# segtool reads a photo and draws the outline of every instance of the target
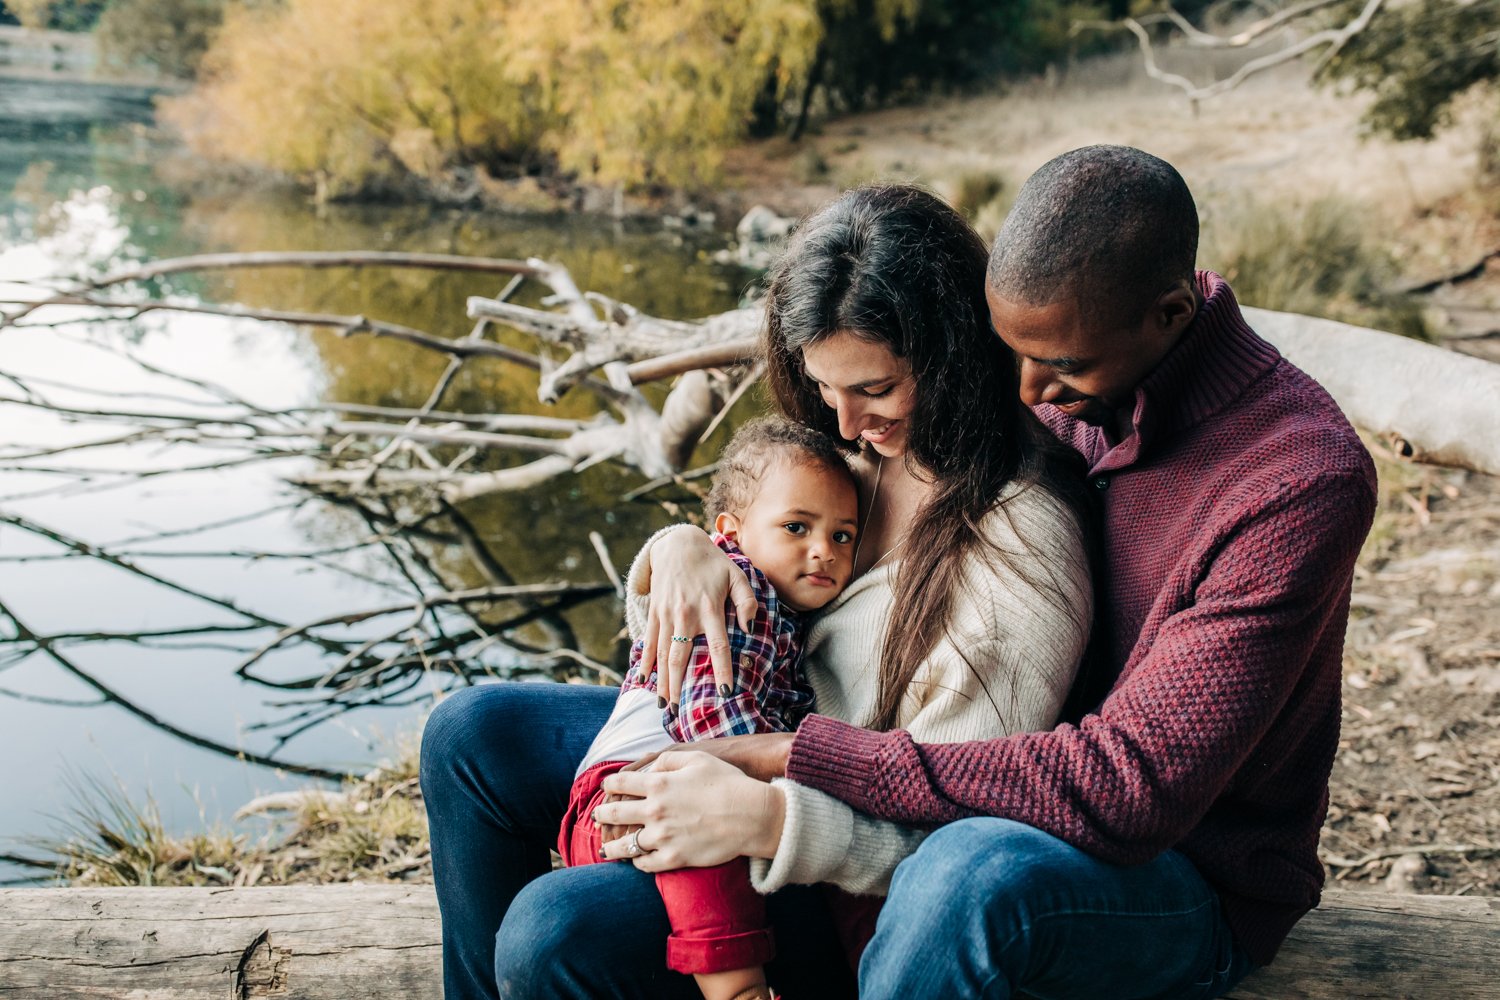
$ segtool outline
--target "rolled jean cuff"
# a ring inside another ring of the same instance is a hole
[[[667,966],[674,971],[689,974],[714,973],[762,965],[770,961],[775,953],[773,933],[768,927],[751,931],[715,936],[685,937],[673,932],[667,940]]]

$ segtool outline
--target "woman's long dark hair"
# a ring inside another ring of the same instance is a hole
[[[1051,564],[1062,554],[1035,552],[1023,561],[990,545],[979,525],[999,504],[1002,492],[1011,482],[1049,489],[1086,521],[1077,456],[1057,442],[1019,399],[1015,357],[992,330],[984,291],[988,252],[982,240],[957,212],[928,191],[903,184],[852,189],[807,219],[794,234],[770,281],[764,343],[770,387],[784,413],[841,441],[836,412],[824,403],[803,362],[802,350],[840,331],[886,347],[909,363],[915,383],[914,407],[907,421],[907,463],[913,474],[932,483],[932,494],[914,515],[906,537],[921,542],[903,546],[891,618],[880,659],[878,696],[870,728],[894,729],[909,685],[947,627],[965,558],[975,553],[1000,560],[1064,604],[1063,573]]]

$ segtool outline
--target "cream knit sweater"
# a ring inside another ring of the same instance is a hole
[[[1086,645],[1092,616],[1090,578],[1079,525],[1063,504],[1039,488],[1012,487],[982,525],[990,540],[1010,561],[979,555],[969,558],[945,637],[932,652],[910,686],[897,723],[919,742],[938,743],[989,739],[1016,732],[1050,729],[1055,723]],[[760,892],[771,892],[787,884],[829,882],[855,893],[884,895],[896,865],[915,849],[928,832],[869,817],[825,794],[784,779],[774,781],[786,798],[786,817],[778,850],[773,859],[751,859],[752,882]],[[804,668],[816,695],[815,712],[860,725],[872,718],[877,690],[876,670],[892,608],[900,549],[856,580],[813,619],[808,630]],[[646,609],[645,556],[658,534],[646,542],[630,571],[626,622],[633,637],[643,633]]]

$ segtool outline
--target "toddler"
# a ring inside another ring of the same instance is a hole
[[[656,670],[640,675],[641,641],[635,635],[627,673],[614,711],[580,764],[559,838],[559,852],[567,866],[599,862],[602,839],[591,811],[605,799],[600,784],[606,775],[672,744],[731,735],[792,731],[812,707],[812,693],[801,672],[802,614],[823,607],[840,593],[851,578],[858,509],[855,480],[843,456],[828,436],[782,418],[756,420],[740,430],[725,449],[705,506],[714,528],[714,540],[749,577],[759,608],[748,632],[738,627],[732,603],[724,608],[735,678],[731,688],[717,689],[703,638],[673,637],[673,641],[694,643],[678,706],[660,707]],[[762,897],[749,884],[748,862],[743,858],[712,868],[670,871],[656,876],[672,929],[667,945],[667,965],[674,970],[693,974],[707,1000],[742,1000],[771,997],[762,968],[774,950]]]

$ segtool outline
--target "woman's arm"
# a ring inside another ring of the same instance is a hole
[[[643,547],[629,570],[627,585],[627,625],[632,636],[642,639],[641,671],[647,676],[655,665],[663,677],[658,687],[667,702],[678,704],[692,643],[672,641],[672,636],[705,636],[716,684],[733,684],[730,644],[724,622],[725,600],[732,599],[741,627],[747,629],[755,616],[758,605],[749,581],[704,532],[688,525],[677,525],[657,533]],[[649,598],[649,605],[643,608],[639,600]]]
[[[1051,726],[1086,642],[1091,617],[1088,573],[1076,524],[1057,502],[1036,491],[996,524],[996,544],[1013,553],[1047,552],[1054,563],[1046,567],[980,560],[965,575],[964,594],[955,603],[953,624],[919,675],[908,726],[916,739],[936,743]],[[922,830],[862,815],[823,794],[781,783],[769,786],[702,752],[664,753],[651,772],[623,772],[605,780],[605,789],[640,798],[601,806],[598,821],[621,825],[641,823],[640,845],[653,853],[634,860],[647,871],[718,864],[738,855],[768,859],[760,884],[769,888],[786,881],[831,881],[855,892],[879,892],[896,866],[926,836]],[[738,738],[760,777],[782,774],[792,737],[776,734]],[[605,846],[608,858],[628,858],[624,839]],[[834,858],[832,848],[848,844],[842,857]]]
[[[782,778],[772,783],[783,794],[785,809],[781,840],[774,858],[750,858],[751,883],[760,893],[771,893],[790,884],[830,883],[857,895],[886,895],[894,868],[917,848],[931,831],[875,818],[856,811],[834,797]]]

